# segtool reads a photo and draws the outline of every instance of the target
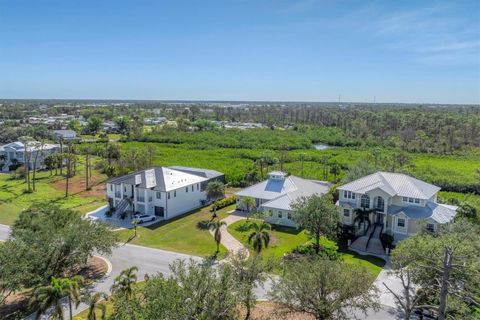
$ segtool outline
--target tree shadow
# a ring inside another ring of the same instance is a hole
[[[201,221],[199,221],[196,226],[198,230],[209,230],[209,223],[212,221],[210,220],[211,221],[205,220]]]

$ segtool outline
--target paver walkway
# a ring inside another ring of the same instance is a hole
[[[220,230],[221,234],[221,244],[232,254],[236,254],[241,251],[245,251],[248,257],[249,253],[243,244],[234,237],[229,233],[227,227],[232,224],[238,221],[245,219],[247,217],[246,213],[234,210],[228,213],[230,214],[225,218],[220,221],[226,222],[226,226],[222,226]],[[211,229],[210,232],[213,237],[213,232]]]

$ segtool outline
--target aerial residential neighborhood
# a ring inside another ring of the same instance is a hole
[[[91,1],[22,1],[0,1],[0,320],[480,320],[480,2],[472,0],[378,1],[259,0],[201,1]]]

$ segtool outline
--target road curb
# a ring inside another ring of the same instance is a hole
[[[104,261],[107,265],[107,271],[103,277],[107,277],[111,274],[113,267],[110,261],[107,259],[103,257],[97,255],[93,255],[93,257],[96,257]]]

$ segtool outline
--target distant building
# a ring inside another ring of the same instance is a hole
[[[43,145],[36,141],[29,141],[27,144],[27,157],[25,157],[25,147],[24,143],[17,141],[4,145],[0,147],[0,170],[4,172],[10,171],[16,167],[25,163],[25,159],[28,158],[29,167],[31,170],[34,166],[35,158],[37,158],[36,168],[40,169],[44,168],[44,159],[48,156],[57,152],[60,150],[60,146],[56,144],[43,144]]]
[[[237,205],[237,209],[241,210],[254,209],[245,207],[242,200],[247,197],[254,198],[256,203],[255,208],[260,211],[268,212],[270,214],[264,219],[269,223],[292,227],[297,227],[298,225],[292,218],[292,209],[291,205],[297,200],[302,197],[308,197],[314,195],[321,195],[327,193],[331,185],[327,182],[305,179],[291,175],[287,176],[284,172],[278,171],[273,171],[268,174],[268,180],[259,183],[241,190],[235,194],[238,198]]]
[[[158,125],[167,121],[168,120],[164,117],[159,117],[155,118],[145,118],[143,122],[146,125]]]
[[[132,211],[138,213],[155,215],[158,219],[167,220],[205,205],[207,201],[206,187],[208,183],[213,180],[220,180],[224,181],[224,174],[213,170],[185,167],[154,167],[149,169],[137,171],[123,176],[111,179],[107,181],[107,194],[110,207],[118,214],[128,211]]]
[[[77,137],[76,132],[73,130],[54,130],[53,133],[55,140],[61,140],[68,141],[75,140]]]

